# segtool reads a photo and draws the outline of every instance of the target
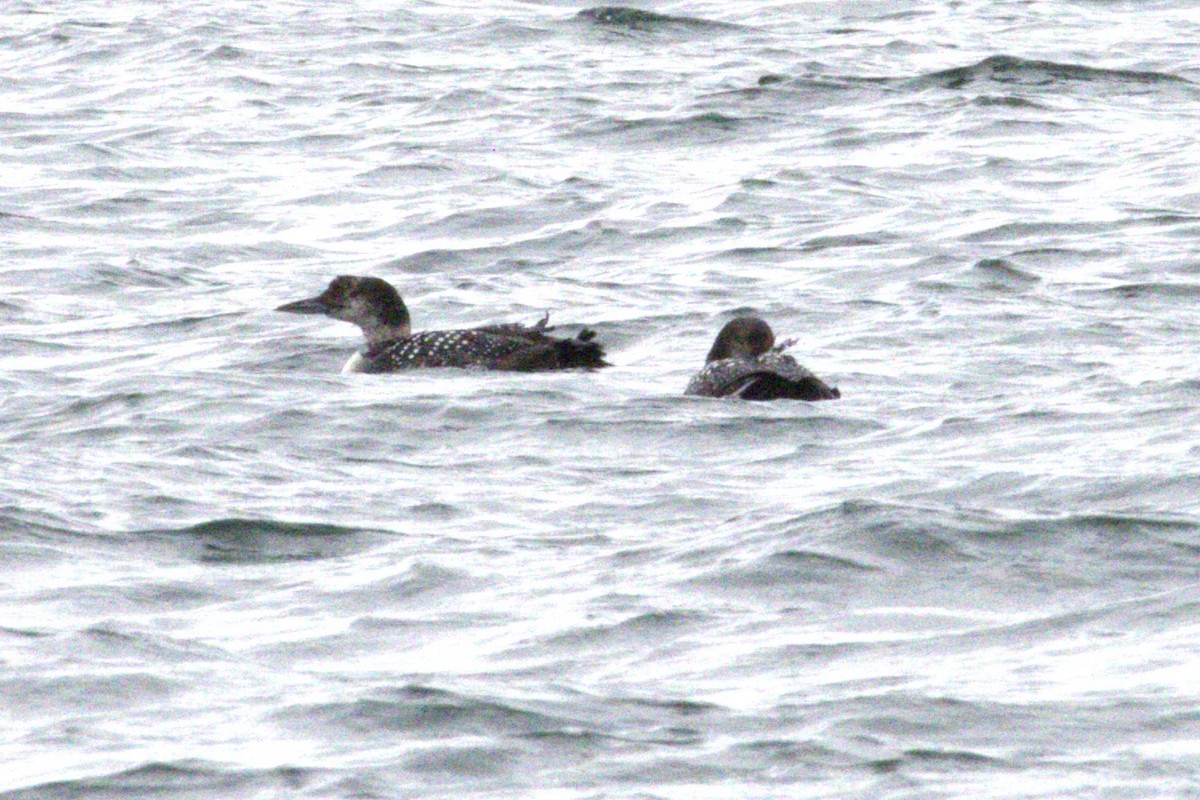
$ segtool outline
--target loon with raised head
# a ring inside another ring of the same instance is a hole
[[[343,369],[344,374],[356,372],[381,373],[423,368],[454,367],[530,372],[608,366],[601,346],[593,341],[596,333],[585,328],[572,339],[549,336],[548,315],[532,327],[519,324],[502,324],[455,330],[412,332],[410,315],[400,295],[392,285],[379,278],[342,275],[334,279],[323,293],[314,298],[288,303],[275,309],[290,313],[323,315],[358,325],[367,339],[366,348],[352,356]]]
[[[792,344],[791,339],[776,346],[773,331],[765,321],[756,317],[739,317],[729,322],[722,328],[706,358],[706,365],[688,384],[684,395],[711,397],[735,397],[748,400],[796,399],[810,401],[836,399],[840,397],[839,389],[829,386],[782,351]]]

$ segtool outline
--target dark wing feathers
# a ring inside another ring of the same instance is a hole
[[[841,393],[835,388],[830,387],[788,355],[773,351],[755,359],[739,357],[718,360],[709,363],[689,383],[684,394],[711,397],[737,397],[748,400],[796,399],[811,401],[839,398]]]

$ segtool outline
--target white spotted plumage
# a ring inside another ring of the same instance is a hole
[[[536,336],[504,335],[482,331],[435,331],[415,334],[388,344],[377,351],[368,351],[364,356],[359,371],[391,371],[420,368],[451,367],[476,367],[491,368],[500,360],[534,344]]]

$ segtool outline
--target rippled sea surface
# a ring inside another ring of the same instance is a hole
[[[0,13],[0,792],[7,798],[1015,798],[1200,796],[1200,314],[1200,19],[1192,2],[698,2],[604,9],[570,2],[164,3],[9,2]],[[271,310],[317,293],[337,274],[380,275],[400,288],[420,330],[550,318],[566,332],[593,326],[615,366],[603,371],[521,375],[453,371],[342,377],[338,369],[362,339],[352,325]],[[842,390],[842,401],[743,403],[681,397],[722,323],[749,310],[766,317],[803,363]]]

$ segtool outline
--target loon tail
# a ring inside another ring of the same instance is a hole
[[[574,339],[561,339],[555,341],[555,348],[558,352],[558,359],[562,368],[576,368],[597,369],[611,365],[605,361],[603,348],[599,343],[595,342],[596,332],[585,328]]]
[[[542,336],[535,342],[514,352],[492,365],[495,369],[527,372],[568,369],[596,369],[611,365],[605,361],[603,347],[593,340],[597,334],[589,329],[584,329],[574,338],[570,339]]]

